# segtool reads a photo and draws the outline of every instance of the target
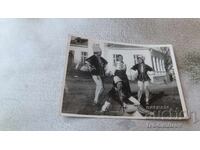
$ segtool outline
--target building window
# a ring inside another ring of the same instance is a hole
[[[88,56],[88,52],[81,52],[81,63],[84,64],[85,64],[85,62]]]
[[[137,55],[133,55],[134,59],[134,65],[137,64]]]
[[[118,56],[122,55],[120,54],[113,54],[113,64],[117,63],[115,62],[118,61]]]

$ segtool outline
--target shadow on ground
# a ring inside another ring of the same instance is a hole
[[[99,105],[95,106],[93,104],[94,93],[95,89],[95,85],[91,78],[87,78],[71,77],[68,76],[66,82],[62,108],[62,112],[65,113],[70,113],[90,115],[97,115],[98,110],[100,110],[101,106],[107,98],[107,94],[110,89],[111,89],[112,85],[112,84],[109,79],[105,80],[105,84],[104,85],[105,89],[100,99],[100,101]],[[141,105],[142,103],[143,107],[149,110],[154,112],[156,117],[179,117],[183,116],[181,104],[177,86],[175,82],[172,82],[168,84],[151,84],[150,87],[151,91],[150,98],[150,104],[148,105],[145,104],[145,98],[144,93],[141,100]],[[112,109],[111,113],[105,114],[108,115],[122,115],[120,112],[121,107],[120,107],[119,103],[113,102],[112,106],[111,110]],[[137,84],[131,81],[130,86],[131,84],[132,95],[137,98]]]

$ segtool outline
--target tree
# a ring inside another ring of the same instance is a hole
[[[172,75],[173,69],[172,59],[171,58],[170,51],[169,47],[162,47],[160,48],[163,55],[165,68],[166,72],[166,81],[169,82]]]

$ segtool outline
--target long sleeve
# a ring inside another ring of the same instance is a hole
[[[147,65],[146,66],[148,71],[153,71],[155,70],[151,67]]]
[[[138,64],[137,64],[132,67],[130,68],[133,70],[137,70],[138,68]]]

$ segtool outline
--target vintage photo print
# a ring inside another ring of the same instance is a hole
[[[63,92],[61,113],[65,116],[92,117],[115,118],[146,119],[187,119],[188,115],[180,82],[172,45],[145,45],[129,44],[104,41],[75,36],[69,36],[69,41],[67,46],[66,67],[64,86]]]

